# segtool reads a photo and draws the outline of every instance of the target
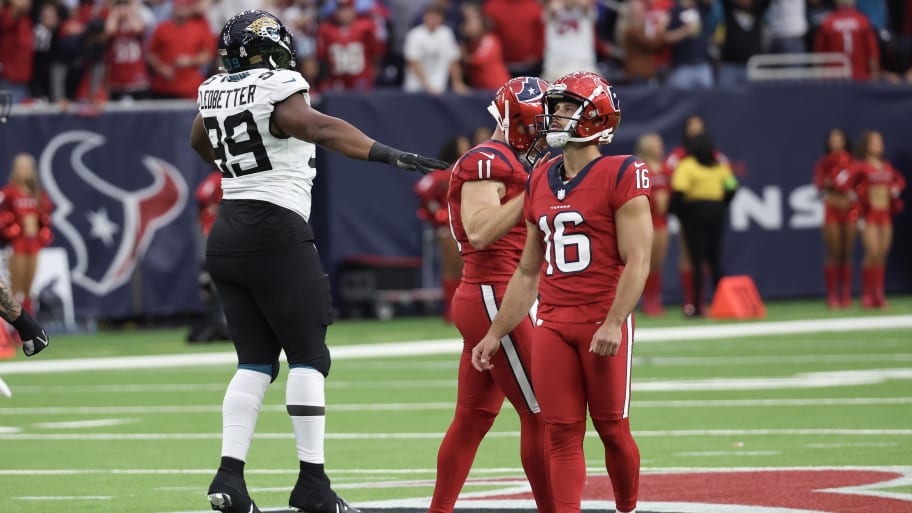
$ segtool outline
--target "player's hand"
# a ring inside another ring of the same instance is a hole
[[[399,168],[410,171],[416,171],[424,175],[438,169],[447,169],[450,164],[440,160],[413,153],[408,153],[404,152],[398,156],[395,165]]]
[[[472,349],[472,365],[479,371],[484,371],[492,369],[491,359],[495,353],[500,349],[500,341],[492,335],[488,334]]]
[[[49,344],[49,338],[44,329],[23,309],[19,317],[12,323],[18,332],[23,344],[22,348],[25,355],[30,357],[35,355],[45,349]]]
[[[590,347],[590,351],[600,356],[612,356],[616,355],[620,347],[621,335],[621,327],[607,324],[602,324],[596,332],[594,333]]]

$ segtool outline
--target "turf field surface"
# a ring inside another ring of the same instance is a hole
[[[769,304],[769,323],[686,322],[670,311],[665,320],[638,319],[631,425],[642,455],[641,511],[730,513],[819,511],[912,513],[912,298],[894,298],[889,309],[872,317],[859,310],[831,313],[814,303]],[[0,513],[206,512],[205,491],[219,458],[221,397],[234,368],[229,345],[188,346],[181,330],[105,332],[93,336],[53,338],[51,348],[34,359],[0,362],[0,374],[12,389],[13,397],[0,399]],[[436,450],[452,415],[459,341],[454,330],[434,319],[397,319],[390,322],[340,322],[329,331],[335,361],[327,387],[327,466],[335,488],[352,503],[373,510],[426,508],[433,486]],[[529,510],[533,508],[518,458],[518,422],[507,404],[481,448],[459,507],[472,509]],[[296,476],[294,443],[284,406],[284,371],[268,392],[247,466],[247,484],[261,508],[277,510],[284,506]],[[613,507],[598,440],[591,432],[585,444],[590,473],[583,507],[605,511]],[[825,324],[781,322],[813,318],[829,320]]]

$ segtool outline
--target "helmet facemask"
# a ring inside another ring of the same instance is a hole
[[[598,144],[607,144],[611,142],[620,122],[620,111],[610,107],[599,109],[599,105],[605,105],[606,95],[612,95],[612,91],[600,86],[594,87],[589,95],[585,97],[568,89],[567,84],[557,82],[547,92],[544,103],[544,113],[535,121],[538,132],[546,134],[547,145],[557,148],[562,148],[569,142],[586,142],[597,140]],[[568,102],[577,106],[570,116],[557,114],[557,105],[562,102]],[[567,120],[563,127],[552,126],[555,119]],[[609,102],[613,100],[607,96]]]

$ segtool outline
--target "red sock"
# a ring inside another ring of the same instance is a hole
[[[872,270],[872,292],[877,299],[883,300],[885,293],[885,266],[875,266],[871,268]]]
[[[586,480],[586,467],[583,449],[583,443],[587,423],[583,420],[569,423],[547,423],[548,436],[551,447],[551,461],[550,465],[552,490],[554,496],[555,508],[558,513],[579,513],[584,485]]]
[[[34,312],[32,308],[32,303],[31,298],[30,296],[26,296],[23,300],[21,304],[22,308],[26,310],[30,315],[34,315]]]
[[[438,450],[436,483],[431,504],[429,509],[429,513],[452,513],[455,503],[469,473],[480,442],[488,431],[496,418],[496,414],[485,413],[457,406],[453,420]]]
[[[443,317],[447,322],[451,321],[450,314],[450,307],[453,297],[460,282],[460,278],[444,278],[442,281],[442,291],[443,295],[442,299],[443,303]]]
[[[870,299],[873,297],[874,283],[876,278],[873,271],[873,267],[862,267],[862,293],[863,299]]]
[[[521,459],[524,470],[531,487],[537,506],[537,512],[542,513],[555,513],[554,500],[551,487],[550,476],[548,442],[543,415],[530,413],[520,415],[521,431]]]
[[[693,270],[680,270],[680,279],[682,290],[684,304],[696,305],[694,295]]]
[[[839,268],[839,278],[841,290],[841,296],[844,302],[848,302],[851,300],[852,278],[852,269],[850,265],[841,265]]]
[[[632,511],[636,508],[638,496],[638,487],[640,468],[640,457],[637,446],[629,429],[629,418],[615,421],[593,420],[594,426],[599,434],[605,448],[605,462],[615,496],[616,507],[617,511]]]
[[[828,263],[824,268],[825,281],[827,294],[827,298],[835,297],[838,289],[838,281],[839,275],[837,266]]]

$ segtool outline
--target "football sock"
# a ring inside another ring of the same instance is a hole
[[[452,513],[455,503],[469,473],[479,445],[496,418],[496,413],[486,412],[457,405],[453,420],[446,433],[438,451],[437,460],[437,476],[433,496],[429,510],[430,513]]]
[[[318,464],[324,464],[325,407],[324,376],[318,371],[310,367],[299,366],[290,368],[286,388],[286,407],[291,420],[297,447],[298,459],[302,462]]]
[[[521,431],[521,460],[526,476],[530,483],[537,506],[537,513],[554,513],[554,499],[551,490],[547,435],[543,416],[539,414],[526,413],[520,415]]]
[[[637,446],[629,429],[629,419],[611,421],[603,420],[592,420],[605,448],[605,463],[612,485],[615,497],[616,506],[618,511],[631,511],[635,509],[638,496],[638,485],[640,470],[640,457]]]
[[[583,444],[586,428],[585,420],[566,423],[548,423],[547,430],[549,438],[551,459],[550,466],[550,474],[555,507],[558,512],[580,512],[581,500],[586,477],[586,468],[583,450]]]
[[[242,462],[246,460],[251,443],[258,416],[266,390],[270,382],[270,375],[249,369],[238,369],[227,387],[223,402],[223,419],[222,456],[233,458]]]

